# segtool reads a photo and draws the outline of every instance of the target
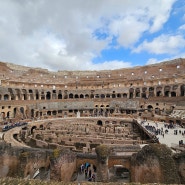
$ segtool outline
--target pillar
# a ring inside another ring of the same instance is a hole
[[[108,182],[109,180],[109,176],[108,161],[110,152],[110,148],[108,146],[104,145],[100,145],[96,147],[97,161],[97,178],[96,178],[98,182]]]

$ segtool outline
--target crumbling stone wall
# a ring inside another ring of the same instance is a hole
[[[184,184],[185,184],[185,152],[180,152],[182,153],[178,153],[173,156],[173,158],[175,161],[177,167],[177,171],[179,175],[181,183]]]
[[[151,145],[146,145],[143,149],[136,154],[133,155],[131,159],[131,181],[133,182],[148,183],[164,183],[171,184],[180,183],[180,180],[178,172],[177,167],[174,160],[172,156],[172,152],[166,145],[160,144],[149,144]]]
[[[0,176],[1,178],[6,177],[15,177],[32,179],[33,178],[37,178],[43,180],[55,180],[70,181],[73,173],[74,173],[76,165],[76,155],[70,151],[65,149],[46,150],[42,149],[26,148],[16,148],[6,144],[2,142],[1,144],[0,142]],[[34,175],[39,168],[39,175],[34,177]]]

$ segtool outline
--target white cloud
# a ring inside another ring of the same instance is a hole
[[[135,49],[133,51],[138,53],[142,51],[146,51],[150,53],[157,54],[174,54],[178,53],[180,48],[184,48],[185,46],[185,40],[182,35],[165,35],[163,34],[156,38],[152,41],[150,42],[146,41],[146,40]]]
[[[121,19],[117,19],[110,24],[110,31],[113,35],[117,35],[118,37],[118,43],[121,45],[125,47],[130,47],[135,43],[138,41],[141,36],[143,32],[147,30],[149,26],[147,23],[137,20],[137,18],[133,16],[126,16],[128,17],[124,17]]]
[[[184,24],[180,26],[179,29],[180,30],[185,30],[185,24]]]
[[[5,1],[0,1],[0,49],[0,60],[5,61],[12,62],[23,65],[48,68],[54,70],[58,70],[63,69],[68,70],[105,69],[115,67],[123,67],[131,64],[118,61],[106,62],[102,64],[95,64],[92,62],[94,57],[100,55],[102,50],[109,47],[112,38],[117,37],[118,44],[127,48],[131,48],[134,44],[138,42],[144,32],[155,32],[159,30],[168,19],[173,4],[176,0],[156,0],[154,4],[152,0],[142,0],[138,1],[122,0],[95,0],[91,1],[81,0],[57,0],[53,1],[49,0],[32,0],[28,1],[18,0],[7,0]],[[98,40],[93,35],[94,31],[101,28],[106,31],[108,37],[104,40]],[[147,41],[143,48],[147,47]]]
[[[160,30],[163,26],[165,22],[166,23],[170,15],[171,10],[172,8],[172,4],[177,0],[166,0],[160,1],[162,0],[156,0],[155,3],[152,4],[150,10],[149,15],[151,19],[152,23],[150,30],[151,33],[153,33]]]
[[[179,58],[185,58],[185,53],[181,53],[181,54],[173,56],[174,57],[160,59],[160,60],[156,58],[152,58],[148,59],[148,62],[147,60],[146,65],[149,65],[158,63],[172,60]]]

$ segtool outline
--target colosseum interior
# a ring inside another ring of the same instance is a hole
[[[177,124],[182,127],[185,127],[185,59],[180,58],[156,64],[113,70],[87,71],[63,71],[51,72],[46,69],[26,67],[9,63],[0,62],[0,118],[2,130],[3,130],[5,123],[29,122],[18,134],[14,134],[14,138],[21,144],[31,147],[37,147],[45,149],[54,149],[63,147],[79,154],[80,158],[76,163],[77,168],[80,166],[80,160],[85,161],[83,154],[94,154],[97,146],[104,144],[112,147],[111,153],[120,156],[124,154],[126,158],[139,151],[138,145],[153,142],[158,142],[150,134],[140,129],[136,123],[138,118],[144,120],[162,121],[172,124]],[[119,165],[118,162],[114,163],[112,159],[114,166]],[[129,165],[125,161],[125,165],[130,169]]]
[[[185,73],[185,59],[176,59],[176,60],[165,62],[158,64],[139,67],[135,67],[126,69],[98,71],[65,71],[51,72],[45,69],[25,67],[8,63],[0,63],[0,69],[1,75],[0,82],[1,120],[10,119],[38,119],[62,117],[60,118],[71,117],[129,117],[136,118],[139,116],[143,118],[158,119],[169,121],[183,125],[185,116],[184,107],[185,85],[184,79]]]

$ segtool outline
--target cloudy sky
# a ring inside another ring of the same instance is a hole
[[[53,71],[64,70],[93,70],[112,69],[130,67],[149,64],[181,57],[185,57],[185,0],[0,0],[0,61],[13,63],[28,66],[45,68]]]

